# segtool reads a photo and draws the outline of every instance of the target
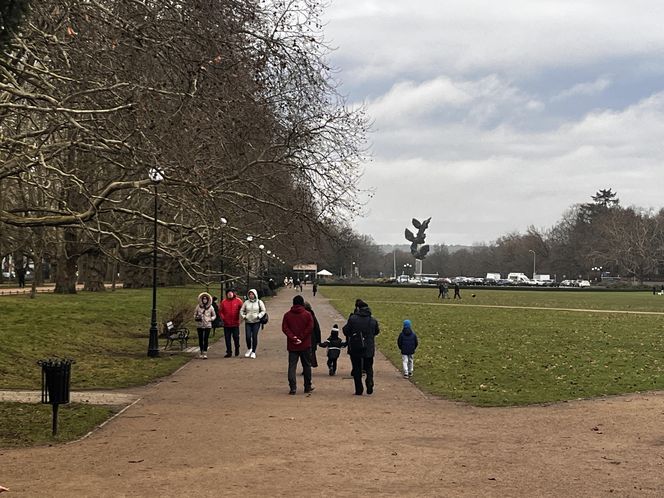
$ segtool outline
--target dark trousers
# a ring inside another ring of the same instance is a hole
[[[232,352],[231,347],[231,337],[232,337],[235,348],[236,355],[239,351],[240,344],[239,337],[239,327],[224,327],[224,336],[226,347],[226,351],[229,355]]]
[[[337,369],[337,364],[338,358],[332,358],[328,357],[327,361],[327,365],[330,371],[330,373],[335,373]]]
[[[253,353],[257,351],[258,338],[258,334],[261,326],[260,322],[252,323],[245,323],[245,332],[247,348],[253,350]]]
[[[289,351],[288,362],[288,382],[291,390],[296,390],[296,372],[298,361],[299,360],[303,366],[304,382],[304,389],[307,390],[311,387],[312,377],[312,373],[310,361],[310,350],[306,350],[302,351]]]
[[[355,387],[355,394],[363,394],[362,374],[363,370],[366,372],[366,379],[365,379],[367,394],[372,394],[374,385],[373,372],[373,357],[364,357],[351,354],[350,359],[351,358],[352,369],[351,374],[353,376]]]
[[[199,341],[199,347],[201,352],[206,352],[208,348],[208,342],[210,334],[211,328],[197,328],[198,337]]]

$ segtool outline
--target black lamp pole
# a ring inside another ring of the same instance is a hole
[[[150,177],[154,184],[154,220],[152,276],[152,300],[151,323],[149,334],[149,344],[147,353],[148,357],[159,357],[158,335],[157,314],[157,235],[158,223],[157,219],[158,215],[158,184],[163,178],[162,173],[156,169],[150,170]]]
[[[251,236],[247,236],[246,241],[247,239],[247,259],[246,282],[246,292],[245,296],[249,297],[248,296],[248,294],[250,287],[250,269],[251,247],[251,243],[253,239],[253,237]]]
[[[224,299],[224,285],[225,281],[224,264],[224,241],[223,234],[224,228],[227,224],[227,220],[223,216],[220,220],[220,240],[221,244],[220,251],[220,299]]]

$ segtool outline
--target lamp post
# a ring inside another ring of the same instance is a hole
[[[247,258],[246,281],[246,292],[245,296],[247,296],[248,298],[248,294],[250,287],[250,267],[251,245],[252,240],[253,242],[253,237],[250,235],[246,237],[247,245]]]
[[[259,263],[258,267],[259,281],[259,286],[260,288],[258,290],[261,295],[263,294],[263,251],[266,247],[262,244],[258,245],[259,251]]]
[[[220,299],[224,299],[224,286],[225,282],[224,263],[224,240],[223,235],[224,229],[227,224],[227,220],[222,216],[220,219]]]
[[[404,269],[404,273],[409,276],[410,276],[409,272],[412,267],[412,264],[408,263],[407,263],[403,265]]]
[[[594,271],[598,272],[598,276],[596,280],[597,282],[601,282],[602,272],[603,267],[599,266],[594,266],[593,268],[592,266],[592,271]]]
[[[533,255],[533,280],[535,280],[536,268],[536,252],[533,250],[529,250]]]
[[[355,267],[356,263],[357,262],[353,261],[351,263],[351,279],[355,277]]]
[[[153,250],[152,273],[152,298],[151,325],[149,333],[149,343],[147,353],[148,357],[159,357],[158,335],[157,314],[157,249],[158,209],[158,185],[164,178],[162,171],[157,168],[152,168],[149,172],[149,177],[154,186],[154,208],[153,219],[154,223],[153,236]]]

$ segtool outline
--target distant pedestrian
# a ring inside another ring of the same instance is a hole
[[[216,332],[216,328],[221,328],[223,325],[222,319],[220,314],[219,307],[217,302],[219,297],[213,296],[212,299],[212,306],[215,312],[216,316],[212,323],[212,327],[211,336],[214,337]]]
[[[397,344],[402,356],[403,374],[407,379],[413,375],[414,359],[413,357],[418,346],[418,339],[412,328],[410,320],[406,319],[403,323],[403,328],[397,340]]]
[[[226,348],[226,353],[224,357],[232,357],[232,345],[231,340],[233,340],[235,356],[239,356],[240,343],[239,339],[240,311],[244,302],[235,294],[234,290],[227,290],[225,299],[222,300],[220,306],[220,312],[223,323],[224,331],[224,336]]]
[[[337,364],[341,349],[347,345],[339,336],[339,329],[337,324],[334,324],[330,332],[330,335],[325,342],[320,343],[320,347],[327,348],[327,364],[330,376],[334,376],[337,369]]]
[[[445,288],[444,283],[441,282],[438,286],[439,293],[438,294],[438,298],[444,299],[445,297]]]
[[[362,395],[364,390],[362,382],[362,372],[366,371],[366,393],[369,395],[373,394],[374,388],[373,365],[375,350],[375,336],[380,333],[379,325],[377,321],[372,317],[370,307],[363,301],[359,298],[356,302],[356,310],[349,318],[347,322],[342,328],[347,343],[352,365],[352,374],[355,386],[355,395]]]
[[[315,281],[312,286],[313,297],[314,296],[315,298],[318,289],[318,285]]]
[[[461,301],[460,288],[459,283],[455,281],[454,286],[454,294],[453,299],[457,299],[457,296]]]
[[[289,395],[296,395],[296,372],[298,361],[302,364],[304,376],[304,392],[309,393],[313,391],[310,358],[311,343],[314,321],[311,313],[307,311],[304,305],[304,299],[300,294],[293,297],[293,304],[289,311],[284,314],[282,321],[282,331],[287,337],[288,363],[288,371]]]
[[[264,303],[258,297],[258,292],[254,289],[250,289],[248,293],[248,298],[243,304],[240,311],[240,316],[245,322],[245,331],[247,350],[244,356],[254,359],[256,358],[258,340],[258,336],[261,326],[260,320],[266,313],[266,309]]]
[[[208,342],[212,323],[215,320],[216,316],[212,303],[211,297],[206,291],[198,295],[198,304],[194,312],[194,319],[196,324],[199,342],[199,358],[207,359]]]
[[[18,280],[18,284],[19,288],[23,288],[25,287],[26,275],[26,269],[23,267],[21,267],[16,269],[16,275]]]

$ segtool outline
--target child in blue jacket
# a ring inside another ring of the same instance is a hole
[[[403,328],[397,340],[397,344],[402,354],[403,372],[404,377],[408,378],[412,376],[414,363],[413,356],[418,346],[418,339],[411,327],[411,321],[407,319],[403,323]]]

